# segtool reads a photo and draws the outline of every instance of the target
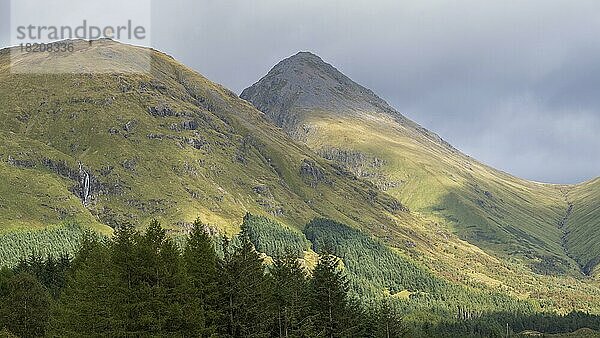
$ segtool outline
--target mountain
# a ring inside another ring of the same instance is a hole
[[[79,234],[89,228],[106,234],[126,223],[143,228],[153,219],[159,220],[172,236],[184,235],[197,217],[220,233],[230,235],[237,233],[245,213],[268,217],[292,228],[301,229],[314,218],[328,218],[384,239],[388,245],[408,256],[425,257],[459,282],[464,271],[474,271],[481,261],[491,265],[495,261],[451,234],[440,232],[436,225],[409,211],[398,200],[379,190],[373,184],[322,158],[272,124],[260,111],[225,88],[212,82],[161,52],[104,40],[92,42],[74,41],[76,52],[61,54],[20,53],[16,48],[0,51],[0,243],[0,265],[15,264],[19,257],[35,252],[58,254],[67,247],[72,251]],[[84,70],[79,72],[21,74],[11,72],[11,65],[16,63],[22,68],[45,70]],[[465,262],[458,267],[442,248],[454,247],[453,254]]]
[[[598,210],[600,200],[592,198],[599,193],[598,185],[574,187],[550,185],[523,180],[485,165],[455,149],[437,135],[409,120],[368,89],[359,85],[317,56],[307,52],[301,52],[276,64],[258,83],[243,91],[241,97],[252,103],[276,124],[297,140],[303,142],[323,157],[350,170],[359,177],[369,180],[381,190],[397,198],[412,210],[432,219],[459,235],[463,239],[480,247],[489,253],[509,259],[517,259],[530,266],[533,271],[544,274],[589,272],[600,256],[596,248],[600,247],[600,239],[591,235],[600,229],[599,218],[593,212]],[[571,203],[564,195],[582,196],[581,207],[571,208]]]
[[[371,92],[359,86],[344,87],[353,82],[328,68],[338,78],[316,72],[310,94],[305,96],[300,78],[291,92],[283,82],[261,97],[282,108],[275,116],[264,105],[261,111],[235,94],[158,51],[103,40],[91,42],[73,41],[76,53],[22,53],[15,48],[0,50],[0,265],[14,265],[19,258],[32,252],[55,254],[76,249],[80,234],[90,228],[106,235],[127,222],[144,229],[153,218],[159,220],[173,238],[184,236],[197,216],[218,234],[234,235],[248,212],[270,225],[259,234],[267,238],[265,248],[275,239],[287,244],[292,237],[301,248],[310,240],[327,239],[324,243],[343,254],[348,271],[374,294],[398,290],[400,297],[409,297],[412,291],[435,300],[453,314],[456,309],[445,301],[445,290],[452,290],[477,311],[483,311],[476,303],[484,299],[486,311],[497,298],[486,295],[501,293],[506,305],[534,298],[536,309],[585,310],[600,314],[600,290],[593,279],[577,275],[576,251],[565,252],[563,247],[589,245],[561,238],[577,234],[575,219],[586,216],[588,206],[593,207],[595,198],[573,187],[554,187],[522,181],[491,169],[463,155],[435,135],[400,115]],[[62,70],[67,72],[18,74],[10,70],[16,63],[21,69]],[[285,131],[269,121],[289,111]],[[314,253],[308,248],[303,259],[314,262]],[[570,214],[565,194],[575,202]],[[421,278],[418,284],[399,270]],[[525,222],[519,239],[513,228],[521,229],[520,221]],[[532,273],[526,264],[548,275]],[[412,283],[422,288],[402,290]],[[338,88],[335,98],[326,93]],[[493,216],[502,226],[486,218]]]
[[[69,223],[83,224],[107,232],[123,223],[130,223],[141,226],[156,218],[175,233],[184,232],[192,221],[197,217],[229,234],[237,232],[245,212],[268,216],[299,228],[316,217],[328,217],[355,226],[369,227],[392,226],[397,222],[408,225],[414,218],[397,200],[332,165],[289,137],[265,119],[263,114],[228,90],[206,79],[162,53],[105,40],[92,43],[75,41],[76,52],[62,55],[27,53],[5,49],[0,55],[0,223],[0,232],[38,229]],[[16,62],[21,66],[43,64],[48,70],[74,65],[87,71],[75,74],[12,74],[10,66]],[[132,71],[115,73],[103,71],[118,66]],[[151,55],[151,69],[145,70],[144,65],[146,55]]]

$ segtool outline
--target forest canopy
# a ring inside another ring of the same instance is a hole
[[[437,277],[433,273],[358,230],[328,219],[316,219],[306,225],[303,232],[282,226],[266,218],[248,215],[244,218],[240,233],[234,239],[210,235],[201,221],[196,221],[182,247],[174,242],[158,222],[153,221],[143,233],[130,226],[119,227],[111,239],[85,233],[74,256],[33,255],[23,258],[14,268],[3,268],[0,273],[0,326],[6,333],[24,337],[53,336],[141,336],[262,337],[317,337],[498,336],[527,330],[546,332],[571,332],[583,327],[600,330],[600,317],[578,312],[562,315],[538,311],[533,304],[494,292],[456,285]],[[314,266],[308,267],[302,257],[309,252],[319,254]]]

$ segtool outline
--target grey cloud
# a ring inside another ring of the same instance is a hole
[[[576,171],[583,178],[596,176],[600,167],[597,132],[600,127],[600,119],[595,112],[570,110],[559,113],[549,119],[546,112],[533,98],[528,97],[493,108],[485,113],[486,118],[480,122],[484,127],[479,132],[473,133],[464,150],[470,154],[480,154],[480,159],[494,166],[509,172],[519,171],[522,176],[538,181],[549,182],[565,182],[559,178],[571,176]],[[502,125],[502,129],[498,131],[498,125]]]
[[[8,46],[10,42],[10,0],[0,0],[0,47]]]
[[[489,164],[522,177],[547,182],[577,182],[600,176],[600,138],[595,135],[600,129],[600,96],[595,93],[600,86],[600,4],[596,1],[504,1],[500,2],[466,1],[294,1],[261,0],[232,2],[204,1],[195,11],[178,13],[177,27],[188,32],[184,42],[161,34],[163,24],[155,21],[154,32],[155,46],[164,48],[209,77],[239,92],[264,74],[279,60],[300,50],[313,51],[358,82],[374,90],[399,110],[471,155]]]

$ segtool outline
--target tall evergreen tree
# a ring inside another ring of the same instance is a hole
[[[180,330],[184,332],[192,330],[188,325],[193,324],[184,320],[184,315],[185,302],[189,299],[188,295],[189,289],[186,284],[186,279],[181,258],[177,248],[166,236],[166,232],[157,221],[152,221],[145,234],[141,235],[131,229],[124,228],[115,235],[112,248],[112,256],[119,275],[119,291],[120,305],[117,309],[117,314],[125,319],[124,328],[128,334],[166,334]]]
[[[160,271],[162,281],[158,284],[160,292],[157,296],[157,304],[162,311],[161,318],[164,320],[161,328],[162,333],[169,334],[182,334],[186,336],[193,336],[197,335],[201,326],[196,316],[192,315],[198,310],[192,305],[193,293],[193,288],[188,279],[180,250],[174,242],[170,239],[165,239],[160,250]]]
[[[402,337],[407,335],[408,331],[402,321],[402,316],[394,305],[393,300],[388,297],[381,300],[376,304],[372,304],[371,319],[373,336],[379,338],[385,338]]]
[[[111,264],[116,275],[116,282],[112,292],[112,298],[114,302],[112,309],[112,315],[119,319],[117,332],[122,335],[137,331],[139,324],[137,316],[141,312],[142,308],[138,303],[138,299],[143,298],[139,294],[138,285],[141,284],[139,263],[140,258],[136,251],[136,244],[140,241],[139,234],[131,224],[123,224],[115,230],[114,234],[109,246]]]
[[[51,299],[47,290],[35,277],[28,273],[20,273],[11,277],[6,284],[6,289],[0,300],[3,304],[0,322],[9,332],[21,337],[40,337],[45,335],[50,316],[50,305]]]
[[[339,259],[333,255],[326,253],[320,256],[319,261],[313,273],[313,278],[311,282],[311,289],[312,295],[311,299],[312,311],[314,314],[314,319],[316,334],[320,337],[334,338],[335,337],[343,337],[349,323],[346,321],[348,317],[348,299],[349,283],[344,273],[340,268],[339,263]]]
[[[226,321],[225,334],[236,337],[268,337],[268,323],[270,318],[269,289],[262,259],[255,250],[246,232],[242,229],[239,238],[239,245],[232,252],[228,247],[224,247],[225,257],[221,273],[220,284],[222,292],[221,300],[225,306]]]
[[[216,254],[213,242],[200,220],[196,220],[190,233],[183,257],[187,274],[192,286],[192,306],[188,313],[189,319],[198,322],[198,335],[203,336],[210,336],[216,333],[218,324],[222,319],[218,310],[218,268],[219,260]]]
[[[308,289],[308,277],[306,272],[296,257],[292,256],[282,258],[278,258],[274,259],[273,265],[270,270],[270,274],[272,278],[273,290],[273,299],[275,315],[274,324],[273,335],[279,337],[298,337],[309,336],[311,333],[311,328],[310,311],[308,299],[309,294]]]
[[[72,263],[72,267],[66,278],[66,283],[54,308],[51,324],[51,336],[69,336],[118,335],[123,325],[122,318],[115,313],[115,309],[122,298],[116,296],[118,277],[108,247],[95,236],[91,235],[84,235],[81,246]]]
[[[32,254],[27,259],[22,259],[14,269],[15,273],[26,272],[37,278],[48,290],[53,298],[58,298],[59,292],[65,285],[67,272],[71,264],[70,258],[66,253],[58,257],[60,258],[55,258],[51,255],[48,255],[45,260],[40,256],[36,254]]]

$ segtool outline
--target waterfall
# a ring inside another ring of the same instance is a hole
[[[83,191],[84,193],[84,204],[87,205],[89,201],[90,183],[90,177],[88,173],[86,171],[85,175]]]
[[[79,162],[79,171],[81,179],[80,185],[81,185],[82,190],[82,194],[81,198],[84,205],[87,206],[89,202],[90,194],[90,174],[85,171],[81,162]]]

